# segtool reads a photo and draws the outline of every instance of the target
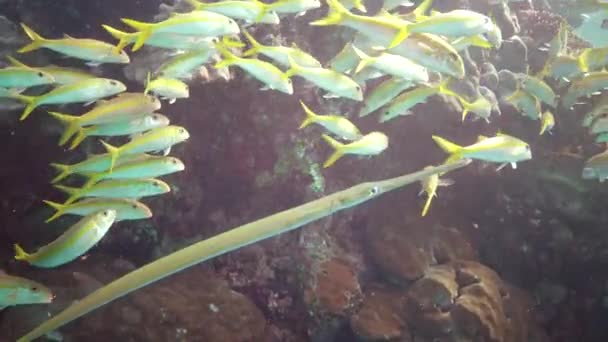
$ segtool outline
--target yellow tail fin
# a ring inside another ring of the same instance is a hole
[[[404,24],[395,36],[393,40],[389,45],[389,46],[386,48],[391,49],[397,46],[404,40],[408,38],[410,33],[409,30],[409,25],[411,24]]]
[[[116,47],[116,52],[122,51],[125,47],[134,41],[136,41],[140,33],[130,33],[119,30],[105,24],[101,26],[111,35],[115,38],[119,40],[119,42]]]
[[[56,183],[62,180],[70,175],[71,173],[70,167],[67,165],[55,163],[51,163],[50,166],[54,168],[58,171],[59,171],[59,174],[52,179],[51,183]]]
[[[21,23],[21,27],[22,27],[26,34],[32,41],[27,45],[18,50],[19,53],[24,53],[36,50],[42,47],[42,46],[45,42],[45,39],[38,34],[32,29],[30,27],[23,23]]]
[[[150,37],[152,34],[152,24],[141,22],[135,20],[123,18],[121,20],[122,22],[140,32],[133,47],[131,51],[135,51],[139,50]]]
[[[59,142],[59,146],[65,145],[70,138],[78,131],[79,127],[78,122],[80,117],[76,116],[68,115],[56,112],[48,112],[51,116],[67,126],[62,135]]]
[[[340,158],[344,155],[344,145],[329,136],[324,134],[322,137],[334,150],[333,154],[327,159],[323,165],[324,168],[330,167],[332,165]]]
[[[309,124],[314,123],[317,116],[309,107],[305,105],[304,101],[300,101],[300,103],[306,114],[306,118],[305,119],[299,127],[299,129],[302,129],[308,126]]]
[[[375,58],[369,56],[364,52],[357,48],[356,46],[352,45],[352,48],[360,59],[360,61],[357,66],[354,73],[358,73],[369,66],[370,65],[375,61]]]
[[[251,48],[245,51],[242,55],[245,57],[256,55],[258,54],[260,50],[263,46],[258,42],[255,39],[250,33],[245,30],[242,30],[242,32],[251,45]]]
[[[100,140],[105,149],[106,149],[108,153],[111,157],[111,161],[109,170],[110,174],[112,171],[119,154],[119,148],[113,146],[109,144],[102,140]]]
[[[433,135],[432,138],[441,149],[445,152],[451,155],[454,154],[458,153],[462,150],[462,146],[458,145],[438,136]]]
[[[54,220],[63,215],[64,211],[64,205],[50,201],[44,200],[43,202],[51,207],[56,210],[55,214],[54,214],[48,219],[44,222],[48,223]]]
[[[220,53],[222,56],[223,60],[215,64],[214,66],[216,69],[220,69],[231,65],[237,62],[237,57],[228,50],[224,45],[220,44],[216,44],[216,48]]]
[[[88,133],[96,127],[92,126],[91,127],[83,128],[79,128],[77,133],[69,148],[71,150],[73,150],[78,146],[85,140],[88,135]]]
[[[29,259],[30,255],[22,249],[22,247],[18,244],[14,244],[15,253],[15,257],[13,257],[17,260],[23,260],[27,261]]]

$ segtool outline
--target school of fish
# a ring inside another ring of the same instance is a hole
[[[162,100],[170,104],[190,97],[188,81],[196,69],[210,63],[216,68],[238,67],[260,83],[260,89],[291,95],[295,93],[293,79],[298,77],[320,89],[328,99],[341,98],[359,106],[359,118],[375,113],[380,124],[413,114],[416,107],[436,95],[452,97],[462,106],[462,121],[470,114],[489,122],[496,106],[480,86],[472,99],[451,89],[451,82],[467,77],[461,53],[469,48],[496,49],[502,45],[502,33],[490,15],[462,9],[442,13],[433,10],[432,0],[425,0],[406,14],[400,14],[398,8],[414,6],[410,1],[384,1],[385,6],[378,14],[370,15],[360,0],[326,0],[327,16],[309,23],[314,26],[343,26],[352,29],[354,36],[335,57],[324,63],[294,44],[290,46],[264,45],[245,29],[249,25],[276,25],[287,15],[300,16],[323,5],[319,0],[281,0],[268,4],[253,0],[226,0],[210,3],[197,0],[187,0],[193,10],[174,14],[159,22],[145,22],[124,18],[125,30],[103,25],[104,29],[118,41],[115,45],[97,40],[71,37],[45,38],[24,22],[21,26],[31,42],[17,51],[22,54],[41,49],[48,49],[64,56],[81,60],[88,66],[131,63],[126,48],[134,52],[145,46],[174,50],[174,55],[156,70],[150,70],[143,90],[128,90],[122,81],[98,77],[89,71],[57,66],[30,66],[13,56],[6,57],[11,65],[0,70],[0,96],[22,102],[25,108],[19,119],[24,120],[41,108],[65,127],[58,144],[74,151],[87,137],[104,137],[98,141],[105,151],[74,164],[52,163],[58,174],[51,182],[68,196],[64,203],[44,201],[56,211],[46,222],[64,215],[75,215],[83,217],[54,241],[29,253],[15,244],[16,258],[37,267],[50,268],[62,265],[80,257],[101,240],[115,222],[151,218],[152,210],[139,199],[171,192],[170,185],[156,178],[184,170],[183,161],[169,155],[172,147],[190,138],[187,128],[171,124],[169,116],[161,114]],[[540,135],[551,133],[556,124],[555,111],[587,102],[608,87],[608,48],[588,48],[575,54],[568,49],[569,24],[563,22],[556,36],[545,48],[550,59],[538,74],[516,74],[517,88],[499,100],[516,108],[523,116],[540,122]],[[340,113],[317,113],[311,104],[300,100],[303,116],[300,130],[316,123],[325,133],[320,136],[334,150],[322,166],[328,168],[345,155],[377,156],[389,147],[389,137],[381,131],[363,132],[346,116]],[[500,132],[491,137],[480,136],[477,142],[464,147],[439,136],[431,136],[436,144],[449,155],[446,162],[466,158],[515,167],[517,163],[532,159],[530,145],[516,137]],[[50,302],[54,296],[44,286],[21,278],[0,274],[0,306]],[[608,95],[602,95],[582,120],[583,126],[588,127],[598,143],[608,142]],[[588,159],[581,174],[584,179],[608,180],[608,155],[607,151]],[[422,182],[422,192],[428,196],[421,215],[427,214],[438,187],[453,184],[435,175]],[[84,104],[80,113],[58,113],[52,105]],[[80,187],[61,185],[60,181],[73,176],[83,179]],[[48,92],[36,96],[26,95],[31,87],[48,87]],[[120,145],[108,143],[110,137],[119,137]],[[551,87],[556,82],[561,89]]]

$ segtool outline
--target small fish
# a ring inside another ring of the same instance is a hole
[[[217,2],[209,3],[197,0],[186,0],[189,4],[193,6],[195,10],[201,10],[213,12],[235,19],[239,19],[249,23],[279,24],[280,20],[278,16],[275,12],[270,11],[268,5],[258,0],[249,0],[245,1],[241,0],[225,0]]]
[[[601,182],[604,182],[608,177],[608,151],[605,151],[596,155],[595,155],[585,162],[582,172],[582,179],[597,179]]]
[[[185,170],[185,164],[180,160],[176,158],[167,156],[152,156],[144,155],[146,158],[135,158],[121,163],[119,158],[114,169],[110,173],[109,168],[100,171],[84,172],[79,172],[89,177],[83,188],[86,188],[100,181],[105,180],[135,179],[148,178],[154,178]]]
[[[13,66],[27,68],[33,68],[39,70],[52,76],[55,84],[64,85],[74,83],[87,79],[95,78],[98,77],[88,72],[73,68],[69,68],[56,66],[35,67],[31,67],[10,56],[5,57],[10,61]]]
[[[114,98],[109,100],[99,101],[93,109],[79,116],[75,116],[54,112],[48,112],[52,117],[65,124],[66,128],[63,133],[60,139],[59,145],[62,146],[75,134],[85,126],[107,124],[136,119],[147,115],[161,108],[161,103],[156,97],[147,95],[143,93],[123,93]]]
[[[431,203],[434,197],[437,197],[437,188],[440,186],[449,186],[455,183],[451,180],[447,179],[440,179],[438,174],[434,174],[422,180],[421,181],[421,191],[419,192],[419,196],[426,192],[427,198],[421,214],[422,217],[425,217],[428,212]],[[432,168],[432,166],[427,166],[424,170]]]
[[[320,0],[279,0],[272,3],[268,4],[267,9],[278,14],[286,14],[297,13],[296,16],[300,16],[305,14],[308,10],[320,8],[321,4]]]
[[[542,79],[530,75],[524,74],[516,74],[522,89],[547,104],[553,108],[557,107],[557,97],[555,93],[550,86],[545,83]]]
[[[135,220],[144,219],[152,217],[152,211],[144,204],[131,199],[97,198],[90,198],[66,205],[44,200],[44,202],[56,210],[55,214],[45,221],[48,223],[66,214],[85,216],[104,210],[112,210],[116,212],[115,221],[128,220]]]
[[[483,119],[488,123],[490,118],[493,107],[492,103],[488,99],[479,93],[477,97],[472,103],[468,101],[460,95],[454,93],[450,95],[456,96],[460,103],[463,108],[462,117],[462,121],[464,121],[469,112],[473,113],[479,118]]]
[[[289,63],[288,56],[291,56],[296,62],[299,65],[307,67],[321,67],[321,63],[316,58],[296,47],[276,46],[269,46],[263,45],[256,41],[254,37],[246,31],[243,31],[243,33],[251,45],[251,48],[243,53],[243,57],[253,56],[259,54],[261,54],[284,66],[289,67]]]
[[[384,106],[393,100],[397,96],[404,91],[414,86],[413,82],[406,81],[393,77],[384,81],[367,94],[364,104],[358,116],[362,117],[367,115]]]
[[[550,111],[546,111],[542,114],[541,119],[541,127],[539,135],[543,135],[545,131],[546,132],[551,133],[551,132],[555,125],[555,119],[553,115]]]
[[[189,98],[189,87],[186,83],[181,80],[163,77],[160,77],[150,81],[150,76],[148,73],[148,78],[145,90],[144,91],[145,94],[152,93],[157,96],[164,100],[168,100],[170,104],[175,103],[176,99]]]
[[[86,137],[95,136],[115,136],[132,135],[148,131],[155,128],[168,126],[170,122],[169,118],[159,113],[155,113],[146,116],[125,121],[120,121],[112,123],[90,126],[79,129],[78,132],[69,148],[71,150],[75,149]]]
[[[88,251],[103,238],[117,218],[117,211],[110,209],[104,209],[85,216],[54,241],[42,247],[32,254],[25,252],[17,243],[14,246],[16,252],[15,259],[25,261],[31,265],[43,268],[51,268],[63,265],[78,258],[83,255]]]
[[[411,90],[405,92],[394,98],[386,107],[381,110],[381,115],[378,122],[386,122],[400,116],[404,116],[412,114],[411,109],[418,104],[426,102],[429,97],[437,94],[454,95],[455,93],[447,88],[448,80],[447,80],[437,85],[423,85]]]
[[[433,135],[432,137],[439,147],[450,155],[446,161],[447,163],[464,158],[474,159],[502,164],[499,169],[509,163],[515,170],[517,162],[528,160],[532,158],[530,147],[527,143],[517,138],[499,132],[495,137],[490,137],[480,136],[478,142],[468,146],[460,146],[438,136]]]
[[[145,45],[173,50],[173,49],[189,51],[191,50],[202,51],[213,49],[216,43],[219,41],[217,37],[202,37],[195,35],[186,35],[175,33],[154,33],[145,41]],[[107,25],[102,25],[102,27],[119,42],[116,48],[117,50],[121,50],[130,44],[135,43],[141,34],[140,32],[124,32]]]
[[[377,155],[383,152],[388,146],[389,141],[387,136],[383,133],[379,132],[372,132],[365,135],[358,140],[347,144],[343,144],[335,140],[327,135],[323,135],[323,138],[334,150],[333,154],[327,159],[323,165],[324,169],[332,165],[345,154],[364,155],[372,156],[373,155]]]
[[[591,134],[597,134],[601,133],[608,132],[608,117],[602,117],[596,120],[595,120],[590,129]]]
[[[608,88],[608,71],[596,71],[594,72],[587,73],[581,78],[573,81],[565,94],[561,99],[562,106],[565,108],[570,108],[577,103],[578,98],[583,97],[588,97],[604,89]]]
[[[480,13],[468,10],[459,9],[448,12],[442,13],[436,13],[426,18],[413,23],[407,23],[401,27],[398,33],[388,48],[392,48],[408,37],[410,33],[430,33],[450,37],[455,37],[468,36],[487,33],[495,30],[498,28],[489,17]]]
[[[42,95],[36,96],[14,95],[13,97],[27,104],[26,108],[20,118],[20,120],[24,120],[30,115],[33,110],[42,105],[57,104],[84,103],[88,103],[126,91],[126,86],[122,83],[116,80],[101,78],[94,78],[92,79],[87,79],[74,83],[60,86]]]
[[[54,184],[73,174],[89,174],[105,172],[109,170],[111,165],[112,159],[110,154],[106,153],[91,156],[85,160],[71,165],[55,163],[49,165],[59,172],[57,176],[50,182]],[[128,154],[119,157],[116,161],[116,166],[117,168],[123,164],[128,162],[145,160],[157,157],[145,154],[144,154]]]
[[[593,121],[607,113],[608,115],[608,96],[602,96],[598,102],[594,104],[591,110],[584,117],[582,123],[583,127],[589,127],[592,125]]]
[[[164,63],[160,66],[156,74],[164,78],[183,79],[189,79],[192,77],[192,73],[206,63],[216,52],[215,44],[212,48],[201,50],[190,51],[176,56]]]
[[[234,55],[226,48],[222,46],[218,46],[218,49],[223,56],[223,60],[215,65],[215,68],[218,69],[232,65],[235,65],[244,70],[266,85],[261,89],[273,89],[290,95],[293,94],[293,84],[289,77],[279,69],[270,63],[256,59],[238,57]]]
[[[139,50],[154,34],[167,33],[204,37],[215,37],[239,34],[240,30],[236,22],[232,19],[221,14],[207,11],[195,11],[187,13],[173,13],[171,17],[163,21],[155,23],[147,23],[125,18],[121,19],[124,23],[138,31],[137,39],[132,49],[134,51]]]
[[[568,83],[572,80],[577,79],[585,74],[580,68],[576,57],[574,57],[567,55],[558,55],[555,59],[548,61],[543,69],[537,76],[538,78],[545,77],[549,77],[556,80],[560,80],[560,87],[562,83]]]
[[[45,286],[37,282],[25,278],[9,275],[0,270],[0,309],[11,306],[34,304],[47,304],[53,302],[54,296],[51,290]]]
[[[541,104],[539,100],[534,96],[520,89],[518,89],[510,95],[504,98],[504,100],[512,105],[519,111],[524,115],[528,117],[533,120],[539,120],[541,117]]]
[[[0,87],[9,88],[18,88],[23,89],[41,85],[47,85],[55,83],[55,80],[53,76],[39,69],[21,66],[12,66],[0,69]]]
[[[328,69],[317,67],[306,67],[298,65],[292,57],[288,56],[290,63],[290,68],[285,73],[287,77],[295,76],[299,76],[314,84],[320,88],[325,90],[329,93],[327,96],[335,96],[347,98],[357,101],[363,101],[363,95],[361,86],[347,76],[330,69]]]
[[[127,154],[135,154],[148,152],[165,151],[169,149],[174,145],[182,142],[188,139],[190,135],[185,128],[179,126],[169,125],[171,126],[162,127],[154,129],[134,138],[129,142],[119,147],[116,147],[109,144],[102,140],[101,142],[111,156],[110,172],[111,172],[117,159],[121,156]]]
[[[298,129],[302,129],[312,123],[319,124],[333,134],[347,140],[353,141],[359,139],[363,136],[357,127],[345,117],[338,115],[319,115],[315,113],[303,103],[305,102],[299,101],[306,114],[306,118],[302,123]]]
[[[139,179],[119,179],[102,181],[88,187],[77,188],[59,185],[54,186],[70,196],[63,204],[68,205],[79,199],[88,197],[109,198],[131,198],[138,199],[144,197],[153,196],[168,193],[171,189],[169,185],[161,180],[141,178]]]
[[[92,39],[78,39],[66,35],[61,39],[45,39],[39,35],[29,27],[22,23],[21,26],[32,42],[17,51],[20,53],[24,53],[36,50],[42,48],[46,48],[70,57],[86,60],[88,65],[95,66],[106,63],[128,64],[130,61],[129,56],[123,51],[116,50],[115,46],[104,42]]]
[[[360,50],[355,46],[352,48],[361,60],[354,71],[357,73],[368,67],[372,67],[385,73],[394,76],[417,83],[424,83],[429,81],[429,76],[426,68],[402,56],[386,53],[382,53],[378,56],[372,57]]]

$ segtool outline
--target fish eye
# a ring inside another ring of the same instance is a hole
[[[40,77],[44,77],[44,74],[41,72],[39,72],[36,74]]]
[[[131,206],[133,209],[137,209],[138,208],[136,204],[132,204],[132,206]]]
[[[38,291],[38,288],[35,286],[34,286],[30,288],[32,291]]]
[[[113,80],[109,82],[111,83],[110,84],[114,86],[118,86],[118,82]]]
[[[178,164],[176,159],[172,159],[171,162],[176,165]]]
[[[109,214],[109,212],[108,211],[104,211],[103,213],[104,214],[102,215],[107,217]]]
[[[180,134],[184,134],[185,133],[185,129],[184,128],[180,128],[179,131]]]
[[[373,186],[370,190],[369,195],[372,196],[376,195],[378,194],[380,190],[378,186]]]
[[[358,84],[356,87],[357,90],[361,90],[361,88]]]

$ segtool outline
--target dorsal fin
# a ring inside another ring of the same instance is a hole
[[[63,38],[68,39],[77,39],[67,34],[63,34]]]

